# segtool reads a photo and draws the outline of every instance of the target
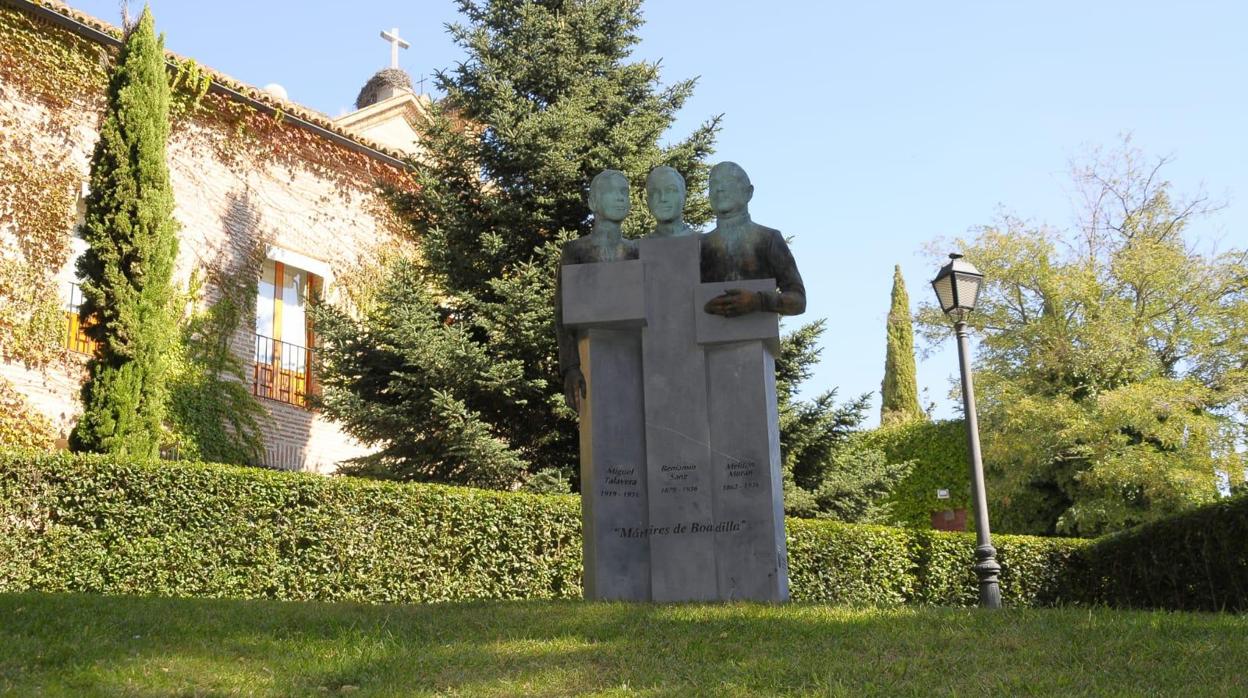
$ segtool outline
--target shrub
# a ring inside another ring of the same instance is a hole
[[[191,463],[132,462],[105,455],[0,451],[0,592],[27,590],[190,596],[412,602],[490,598],[579,597],[581,568],[580,511],[575,496],[499,492],[425,484],[406,484]],[[973,605],[976,600],[973,536],[790,518],[788,528],[791,589],[795,600],[884,605],[907,603]],[[1004,599],[1013,606],[1060,604],[1082,593],[1067,586],[1084,541],[1005,536],[998,540]]]
[[[891,605],[904,603],[913,597],[915,581],[905,533],[900,529],[872,525],[850,524],[820,520],[790,518],[786,520],[791,594],[794,600]]]
[[[1181,610],[1248,611],[1248,493],[1239,495],[1183,513],[1100,538],[1086,551],[1088,568],[1095,577],[1086,587],[1092,594],[1087,601],[1115,606]]]
[[[1001,569],[1000,581],[1003,603],[1008,606],[1055,606],[1073,602],[1083,597],[1083,560],[1081,552],[1089,544],[1087,540],[1009,535],[993,536]],[[978,580],[971,566],[974,560],[975,538],[973,534],[953,534],[927,530],[911,532],[911,549],[915,567],[916,591],[912,603],[954,606],[972,606],[978,603]]]
[[[787,520],[791,587],[794,600],[893,605],[901,603],[954,606],[975,606],[978,601],[978,580],[973,570],[975,539],[973,535],[795,519]],[[1089,541],[1073,539],[1002,536],[994,538],[1002,568],[1001,587],[1004,604],[1017,607],[1052,606],[1083,599],[1083,589],[1075,585],[1083,583],[1081,551]]]

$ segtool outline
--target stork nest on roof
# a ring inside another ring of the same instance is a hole
[[[413,87],[412,81],[409,75],[401,69],[395,68],[386,68],[376,73],[364,86],[357,97],[355,104],[357,109],[362,109],[380,101],[380,94],[384,88],[402,88],[411,91]]]

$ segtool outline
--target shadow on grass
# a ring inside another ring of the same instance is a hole
[[[856,609],[809,605],[643,605],[537,601],[400,606],[33,594],[0,595],[0,692],[81,695],[318,695],[350,692],[356,695],[482,694],[503,695],[562,695],[589,692],[666,695],[717,694],[947,695],[988,693],[1093,694],[1188,693],[1193,685],[1210,694],[1235,695],[1248,691],[1240,670],[1248,655],[1248,617],[1074,609],[985,612],[963,609]]]

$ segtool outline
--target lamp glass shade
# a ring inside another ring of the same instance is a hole
[[[936,293],[942,311],[946,313],[950,312],[955,306],[954,285],[952,274],[943,274],[933,281],[932,285]]]
[[[954,287],[957,306],[969,312],[975,308],[983,276],[955,272],[954,277],[956,281]]]

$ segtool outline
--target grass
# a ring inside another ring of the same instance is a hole
[[[983,611],[960,609],[860,609],[814,605],[638,605],[535,601],[402,606],[62,595],[29,593],[0,595],[0,693],[19,695],[262,695],[775,695],[1248,695],[1248,616],[1076,609]]]

